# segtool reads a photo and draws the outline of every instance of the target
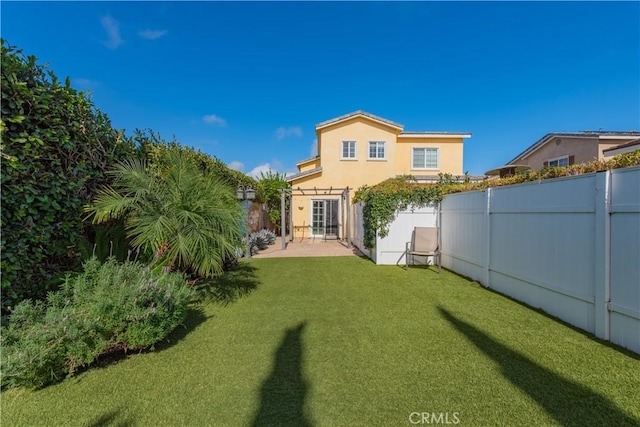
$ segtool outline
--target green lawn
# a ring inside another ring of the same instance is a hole
[[[173,333],[171,342],[149,352],[111,361],[57,385],[36,392],[12,390],[2,393],[2,425],[82,425],[277,426],[419,426],[424,412],[427,421],[472,426],[513,425],[586,425],[616,426],[640,424],[640,358],[605,345],[584,334],[451,273],[373,265],[370,261],[355,257],[326,258],[255,259],[243,263],[214,293],[222,302],[206,304],[191,313],[186,326]]]

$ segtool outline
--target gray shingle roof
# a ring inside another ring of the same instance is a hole
[[[320,167],[312,169],[311,170],[288,176],[286,179],[287,183],[297,179],[310,175],[323,171],[321,165]]]
[[[319,123],[316,126],[316,130],[320,128],[324,127],[358,116],[362,116],[370,118],[370,119],[384,123],[390,126],[402,129],[403,125],[381,117],[366,112],[361,110],[359,110]]]

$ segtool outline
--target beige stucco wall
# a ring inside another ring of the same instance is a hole
[[[399,137],[396,150],[396,174],[427,175],[434,175],[440,173],[449,173],[455,175],[463,175],[463,138],[455,138]],[[439,167],[436,169],[412,169],[412,149],[415,147],[439,148]]]
[[[514,163],[521,165],[529,165],[534,172],[544,167],[544,162],[555,158],[572,155],[575,156],[574,163],[582,163],[591,161],[598,158],[598,138],[570,138],[563,137],[559,138],[554,138],[529,156],[525,158],[516,160]]]
[[[429,175],[444,172],[459,175],[463,173],[463,138],[397,138],[401,130],[361,117],[355,118],[320,129],[317,133],[319,155],[319,164],[312,163],[313,167],[306,163],[300,167],[300,173],[322,165],[322,172],[298,179],[292,182],[292,188],[314,188],[321,189],[318,193],[306,191],[306,195],[294,194],[292,212],[294,227],[294,238],[300,238],[304,229],[304,237],[310,236],[312,200],[340,198],[340,194],[334,190],[332,195],[325,189],[349,187],[351,200],[357,189],[364,185],[374,185],[398,174]],[[411,168],[411,149],[418,146],[439,148],[440,164],[439,169],[415,170]],[[368,145],[369,141],[385,141],[385,160],[368,159]],[[342,160],[342,141],[356,141],[356,160]]]

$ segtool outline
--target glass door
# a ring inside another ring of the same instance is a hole
[[[338,238],[339,214],[339,200],[335,199],[329,199],[325,200],[312,200],[312,235],[317,237],[320,236],[327,238]]]
[[[324,236],[325,220],[325,200],[312,200],[312,236]]]

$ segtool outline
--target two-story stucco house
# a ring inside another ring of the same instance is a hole
[[[548,133],[509,162],[510,165],[530,166],[531,170],[536,171],[548,166],[564,166],[589,162],[596,160],[602,160],[611,156],[607,155],[612,149],[626,145],[629,152],[637,148],[637,141],[640,136],[640,132],[635,131],[625,132],[604,131],[564,132]]]
[[[294,191],[291,210],[294,237],[334,237],[343,238],[344,203],[339,203],[344,194],[333,190],[349,188],[347,203],[351,203],[354,191],[364,185],[374,185],[388,178],[403,174],[410,174],[422,179],[437,177],[438,173],[463,174],[463,140],[470,137],[471,133],[449,132],[405,132],[401,124],[360,110],[316,124],[318,156],[297,163],[300,172],[287,178]]]

